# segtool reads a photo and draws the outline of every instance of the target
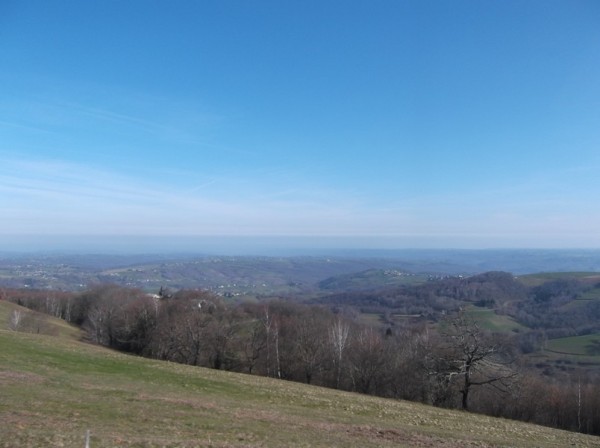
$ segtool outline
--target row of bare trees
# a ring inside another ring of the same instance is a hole
[[[319,306],[308,306],[286,301],[276,301],[230,305],[206,291],[180,291],[172,295],[152,296],[138,290],[103,284],[76,295],[63,294],[51,298],[17,293],[13,299],[26,306],[64,318],[83,327],[93,342],[140,355],[180,363],[261,375],[393,398],[406,399],[447,407],[452,407],[592,433],[600,434],[600,397],[600,388],[593,377],[578,378],[577,388],[572,382],[559,382],[522,371],[518,375],[518,361],[512,340],[485,333],[463,313],[447,318],[435,331],[424,323],[390,331],[363,324],[353,315]]]

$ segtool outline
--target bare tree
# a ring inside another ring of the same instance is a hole
[[[263,350],[268,349],[268,347],[266,335],[267,335],[264,323],[258,320],[254,320],[246,325],[246,332],[240,336],[239,341],[244,362],[245,367],[250,374],[252,373],[258,361],[261,357]]]
[[[14,309],[11,313],[9,319],[9,328],[14,331],[19,331],[20,328],[22,323],[23,316],[23,312],[20,310]]]
[[[86,325],[85,327],[92,338],[93,341],[100,344],[105,343],[106,338],[105,335],[105,319],[103,310],[98,306],[94,306],[88,311],[87,316]]]
[[[231,349],[231,344],[238,329],[236,321],[236,317],[232,311],[224,309],[220,309],[211,314],[211,319],[205,333],[205,340],[207,344],[208,354],[208,361],[211,368],[219,369],[231,370],[237,362],[236,355]]]
[[[437,383],[449,388],[453,383],[457,382],[461,398],[461,408],[467,411],[469,407],[469,396],[472,389],[479,386],[489,386],[500,392],[508,392],[512,380],[516,375],[516,371],[512,368],[513,360],[508,348],[504,343],[495,342],[482,331],[473,319],[461,311],[457,316],[445,322],[446,328],[441,332],[445,340],[434,355],[435,359],[433,365],[434,369],[432,373],[437,379]]]
[[[312,310],[299,316],[295,319],[293,327],[294,341],[295,339],[294,349],[296,359],[299,363],[307,384],[311,383],[316,373],[318,373],[322,366],[324,347],[325,322],[318,310]]]
[[[425,368],[427,356],[431,346],[429,330],[426,324],[415,325],[402,329],[387,337],[385,342],[389,345],[388,350],[389,363],[387,362],[389,395],[396,398],[427,402],[429,384]]]
[[[266,374],[268,377],[271,376],[270,355],[271,336],[274,324],[273,319],[269,311],[269,306],[267,303],[264,307],[264,316],[262,320],[265,332],[266,342]]]
[[[279,319],[275,319],[273,327],[273,331],[275,351],[276,361],[276,377],[280,379],[282,378],[281,358],[280,341],[280,324]]]
[[[332,352],[335,371],[335,388],[339,388],[340,386],[343,362],[348,343],[348,339],[350,331],[350,325],[339,316],[333,321],[333,322],[329,330],[329,341]]]
[[[349,359],[351,365],[350,372],[353,384],[355,390],[362,393],[377,393],[380,378],[383,376],[386,359],[385,346],[383,338],[379,332],[370,327],[365,327],[354,336],[352,342],[352,347]]]
[[[61,304],[57,297],[53,295],[47,295],[45,299],[45,313],[55,317],[62,318],[62,309]]]

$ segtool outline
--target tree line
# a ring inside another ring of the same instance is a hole
[[[393,328],[383,329],[363,323],[354,311],[339,306],[307,305],[285,300],[232,304],[206,291],[188,290],[150,295],[140,290],[111,285],[98,285],[80,293],[21,290],[3,291],[3,297],[34,310],[64,319],[84,329],[89,341],[136,355],[192,365],[265,376],[391,398],[411,400],[443,407],[460,409],[600,435],[600,388],[596,377],[587,372],[560,378],[544,377],[527,369],[522,363],[517,338],[486,333],[462,311],[448,316],[435,327],[424,321]]]

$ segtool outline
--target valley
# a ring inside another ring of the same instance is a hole
[[[470,396],[469,411],[535,422],[571,430],[599,434],[600,422],[595,418],[600,371],[600,273],[593,271],[523,272],[519,274],[499,270],[476,272],[483,255],[478,253],[470,265],[461,254],[445,253],[443,259],[390,258],[283,257],[67,256],[4,258],[1,263],[0,304],[23,307],[7,313],[4,322],[15,332],[56,336],[56,326],[48,320],[58,318],[75,325],[82,333],[78,339],[137,355],[217,370],[244,373],[395,399],[405,399],[443,407],[460,408],[461,383],[450,379],[464,377],[464,369],[451,358],[459,346],[450,344],[465,335],[495,353],[472,383],[487,384],[486,374],[503,378],[502,394],[495,398],[493,388],[475,386]],[[493,252],[484,266],[502,266],[507,255]],[[530,395],[555,396],[554,400],[531,405]],[[586,391],[586,399],[574,403],[572,397],[578,387]],[[531,265],[513,257],[513,266]],[[545,253],[537,267],[547,267]],[[574,261],[566,257],[564,266],[575,266]]]

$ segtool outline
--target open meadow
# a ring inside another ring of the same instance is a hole
[[[86,431],[90,431],[90,447],[371,447],[581,447],[600,446],[599,438],[522,423],[436,408],[419,404],[385,399],[260,377],[181,365],[125,355],[78,340],[78,331],[55,332],[56,336],[10,331],[5,324],[0,331],[0,447],[84,447]],[[15,305],[1,302],[0,315],[4,322]],[[51,318],[49,326],[64,324]]]

